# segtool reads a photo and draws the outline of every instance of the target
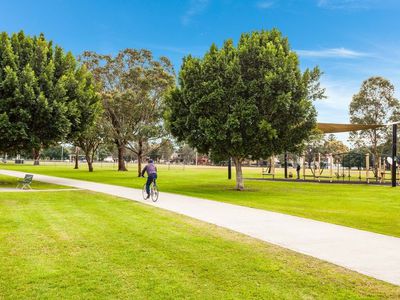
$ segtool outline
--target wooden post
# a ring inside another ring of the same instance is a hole
[[[317,173],[318,177],[318,181],[320,182],[320,160],[321,156],[319,152],[318,154],[317,168],[318,174]]]
[[[306,172],[306,163],[305,156],[303,153],[302,157],[302,161],[303,175],[303,180],[305,180]]]
[[[381,171],[381,157],[378,157],[378,172],[377,177],[380,183],[382,183],[382,179],[381,174],[382,176]]]
[[[366,182],[369,183],[369,167],[370,169],[369,161],[370,161],[369,157],[369,153],[367,153],[366,156]]]
[[[330,182],[334,181],[333,180],[333,155],[331,154],[329,155],[330,171]]]

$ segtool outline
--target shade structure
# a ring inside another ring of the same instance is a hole
[[[317,127],[321,132],[326,133],[337,133],[346,132],[357,131],[361,130],[374,129],[386,126],[387,125],[381,124],[374,124],[370,125],[362,124],[347,124],[327,123],[317,123]]]

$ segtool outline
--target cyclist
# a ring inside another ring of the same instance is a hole
[[[157,178],[157,169],[152,159],[151,158],[148,162],[148,164],[144,167],[142,171],[141,175],[143,178],[146,171],[148,176],[147,178],[146,187],[147,196],[146,198],[147,200],[150,196],[150,186],[153,181],[155,182]]]

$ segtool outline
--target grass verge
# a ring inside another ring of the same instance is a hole
[[[325,184],[292,182],[246,181],[246,191],[240,192],[233,190],[234,182],[226,179],[226,168],[217,168],[173,167],[159,166],[159,177],[158,184],[161,191],[187,195],[289,214],[389,235],[400,237],[400,188],[393,188],[386,186],[335,184]],[[89,173],[83,165],[78,171],[66,166],[32,166],[4,165],[0,167],[15,170],[105,183],[130,187],[141,188],[144,182],[144,178],[138,178],[134,170],[135,166],[131,166],[130,172],[119,172],[109,166],[101,168],[97,165],[94,173]],[[244,169],[245,177],[260,177],[260,169]]]

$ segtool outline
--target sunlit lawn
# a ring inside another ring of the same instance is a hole
[[[300,216],[371,231],[400,237],[400,188],[393,188],[386,186],[334,184],[326,184],[295,182],[245,181],[246,191],[240,192],[234,190],[234,180],[228,181],[226,168],[193,167],[173,166],[159,166],[159,177],[158,184],[161,191],[176,193],[221,201]],[[30,165],[10,165],[1,165],[1,168],[79,179],[106,183],[130,187],[141,188],[144,182],[144,178],[138,178],[136,172],[136,165],[129,165],[129,172],[119,172],[111,165],[96,165],[93,173],[87,172],[86,167],[83,163],[80,170],[74,170],[72,165],[55,166],[51,165],[34,166]],[[261,178],[261,168],[245,168],[244,173],[245,177],[256,177]]]
[[[0,193],[0,299],[251,299],[400,299],[400,288],[315,259],[255,240],[236,233],[155,208],[105,195],[81,191],[60,191],[56,192],[24,193]],[[127,184],[133,181],[137,186],[142,182],[125,174],[106,172],[95,172],[96,179],[113,178],[112,182],[118,182],[120,178]],[[191,175],[194,171],[175,171],[175,177],[163,170],[160,182],[165,188],[178,178],[183,181],[181,187],[185,186],[182,173],[199,178],[199,185],[201,176]],[[225,186],[212,174],[215,187]],[[79,174],[86,178],[86,173],[76,171],[67,175]],[[49,169],[40,167],[35,169],[52,173]]]

